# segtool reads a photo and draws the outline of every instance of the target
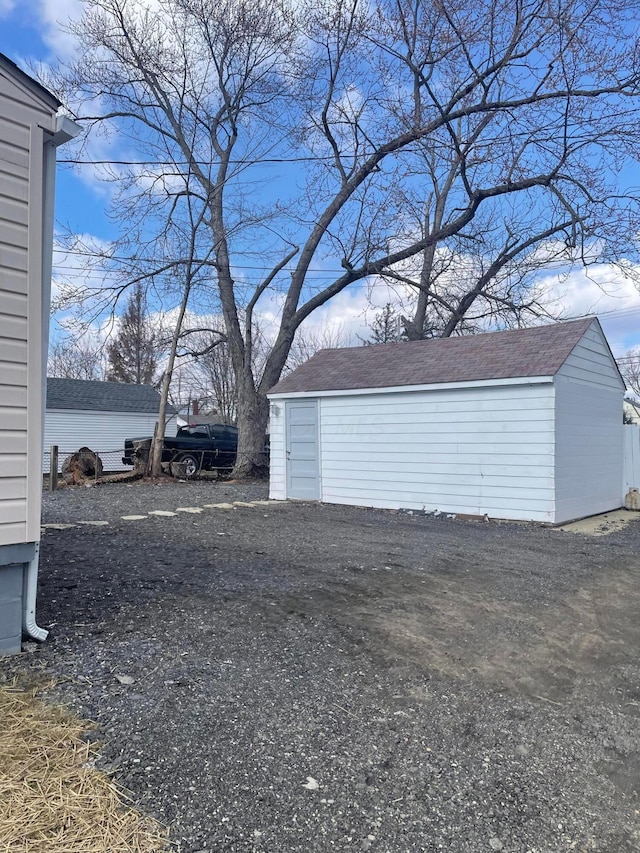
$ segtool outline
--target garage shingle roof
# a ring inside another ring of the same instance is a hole
[[[555,375],[594,320],[586,319],[537,327],[450,338],[322,350],[283,379],[270,390],[269,394],[375,388]]]
[[[154,414],[159,412],[160,396],[157,390],[151,385],[142,385],[61,378],[48,378],[46,409],[51,410],[74,410],[103,411],[129,413],[145,413]],[[168,405],[168,412],[175,413],[175,409]]]

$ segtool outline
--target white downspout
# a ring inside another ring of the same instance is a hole
[[[81,132],[81,127],[64,115],[57,115],[55,121],[55,133],[44,143],[43,160],[43,220],[42,243],[42,316],[41,320],[42,338],[42,413],[41,434],[44,440],[44,422],[46,406],[46,371],[48,351],[52,268],[56,156],[57,147],[75,137]],[[37,541],[34,545],[34,553],[26,568],[23,589],[23,633],[36,640],[44,641],[49,633],[35,622],[40,543]]]
[[[40,542],[34,543],[34,555],[27,566],[23,591],[23,633],[38,641],[45,641],[48,635],[48,631],[38,626],[36,622],[36,605],[38,573]]]

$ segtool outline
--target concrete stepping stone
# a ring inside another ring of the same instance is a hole
[[[77,525],[66,523],[46,523],[41,525],[41,528],[44,529],[63,530],[72,529]]]
[[[194,514],[198,514],[203,511],[201,507],[177,507],[175,512],[181,512]]]
[[[105,520],[83,520],[76,522],[80,525],[93,526],[101,527],[102,526],[108,526],[109,522]]]
[[[120,516],[122,520],[133,521],[142,520],[147,518],[147,516],[145,515],[137,515],[133,514],[135,515]]]
[[[230,503],[226,503],[222,503],[208,504],[204,504],[204,507],[208,508],[229,509],[234,509],[234,505]]]
[[[172,517],[177,515],[177,513],[172,511],[160,510],[151,510],[148,514],[152,516]]]
[[[256,502],[234,501],[234,505],[237,506],[250,507],[254,507],[256,506]]]

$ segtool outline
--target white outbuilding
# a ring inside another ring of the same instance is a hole
[[[62,378],[48,378],[46,403],[43,468],[46,473],[49,469],[49,448],[53,445],[58,446],[60,463],[68,455],[86,445],[100,456],[105,470],[112,471],[126,470],[129,466],[123,465],[122,455],[126,439],[152,436],[158,419],[160,404],[160,395],[155,387],[148,385]],[[166,435],[176,435],[175,408],[168,405],[168,421],[166,427]]]
[[[566,323],[462,337],[320,351],[270,390],[270,497],[398,509],[408,509],[556,524],[620,507],[623,457],[622,402],[625,386],[598,320],[590,318]]]

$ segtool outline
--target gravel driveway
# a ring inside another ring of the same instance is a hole
[[[264,484],[170,483],[67,489],[45,497],[44,522],[75,525],[66,529],[47,528],[43,539],[38,623],[51,629],[50,639],[31,653],[1,663],[5,673],[41,668],[62,678],[54,694],[98,723],[104,762],[144,808],[172,826],[172,837],[183,853],[230,851],[469,851],[610,851],[640,851],[640,524],[599,539],[525,525],[463,522],[414,514],[310,504],[203,506],[266,500]]]

